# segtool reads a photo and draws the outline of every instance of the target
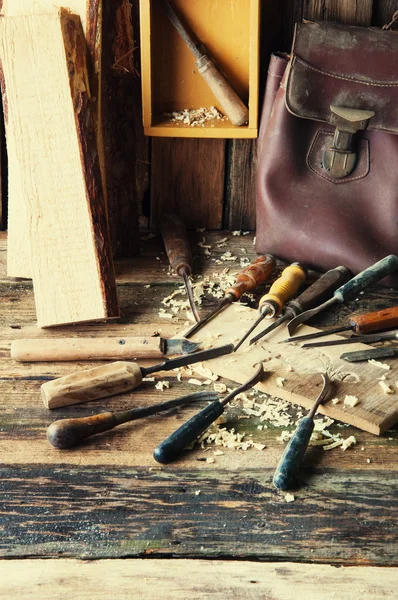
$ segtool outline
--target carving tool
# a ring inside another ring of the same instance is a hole
[[[240,300],[243,294],[251,291],[267,280],[275,268],[276,262],[275,258],[269,255],[259,257],[244,269],[236,278],[236,282],[224,292],[224,297],[222,301],[200,321],[192,326],[185,334],[186,338],[190,337],[226,307],[233,302]]]
[[[231,353],[234,345],[230,344],[165,361],[156,365],[144,368],[133,362],[120,361],[111,363],[107,365],[84,370],[42,384],[41,388],[42,398],[46,407],[51,409],[63,406],[81,403],[111,396],[132,390],[140,385],[144,377],[159,371],[167,371]]]
[[[233,89],[225,77],[210,58],[206,50],[185,28],[174,10],[168,1],[164,0],[165,10],[170,21],[174,26],[196,59],[195,63],[198,70],[210,88],[226,115],[234,125],[239,126],[245,125],[249,119],[249,113],[248,109]]]
[[[287,301],[293,297],[299,288],[305,281],[307,273],[306,269],[297,263],[294,263],[284,269],[281,275],[272,285],[268,293],[263,296],[259,302],[259,309],[260,315],[252,326],[248,330],[236,345],[234,351],[237,350],[265,317],[272,317],[278,315]]]
[[[288,302],[284,307],[282,312],[282,316],[265,329],[250,340],[249,345],[251,345],[284,323],[292,319],[303,312],[328,299],[335,290],[352,277],[352,273],[344,266],[340,266],[326,272],[295,299]]]
[[[117,412],[107,412],[87,417],[63,419],[54,422],[47,428],[47,438],[50,444],[59,449],[71,448],[90,436],[110,430],[123,423],[144,418],[177,407],[202,401],[214,401],[217,397],[217,392],[198,392],[180,398],[146,407]]]
[[[317,307],[301,314],[294,318],[288,325],[289,334],[291,337],[299,325],[305,322],[323,310],[337,303],[343,303],[357,295],[361,291],[370,285],[377,282],[397,269],[398,265],[398,257],[394,254],[387,256],[354,277],[349,281],[335,291],[332,298],[323,303]]]
[[[294,484],[314,427],[314,419],[318,406],[324,401],[328,394],[330,387],[330,380],[326,374],[322,374],[323,386],[319,395],[307,416],[300,421],[295,432],[285,448],[274,475],[273,482],[276,488],[283,490],[291,489]]]
[[[398,339],[398,330],[395,330],[390,332],[390,331],[381,333],[369,334],[361,336],[355,336],[338,340],[323,341],[303,344],[301,348],[318,347],[323,347],[339,345],[354,343],[363,343],[365,344],[378,342],[387,340]]]
[[[192,253],[185,227],[182,221],[177,215],[172,214],[162,215],[161,231],[166,251],[171,267],[177,275],[183,278],[190,306],[196,322],[200,321],[200,317],[195,303],[189,277],[191,276],[193,269]]]
[[[357,334],[364,334],[371,333],[388,329],[392,329],[398,327],[398,306],[390,308],[371,312],[351,317],[348,321],[349,325],[333,328],[315,333],[299,336],[294,336],[283,341],[285,342],[296,342],[314,339],[350,330]]]
[[[53,339],[49,338],[16,340],[11,343],[11,359],[23,362],[49,361],[54,362],[59,361],[135,359],[140,358],[159,358],[169,355],[178,355],[191,353],[199,349],[200,344],[184,339],[168,339],[157,337],[128,337],[82,338],[73,338]]]
[[[340,358],[349,362],[359,362],[371,360],[378,360],[384,358],[393,358],[398,356],[398,347],[390,345],[382,347],[369,349],[369,350],[353,352],[348,352],[341,355]]]
[[[262,364],[261,364],[254,375],[245,383],[231,392],[221,400],[216,400],[202,410],[191,418],[163,441],[155,449],[153,455],[156,461],[163,464],[166,464],[176,459],[180,455],[182,450],[189,444],[196,440],[214,421],[223,414],[225,405],[233,399],[237,395],[249,389],[259,382],[263,376],[264,372]]]

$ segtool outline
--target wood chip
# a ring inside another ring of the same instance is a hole
[[[285,496],[285,501],[287,502],[291,502],[295,501],[295,497],[294,495],[290,493],[286,493]]]
[[[372,360],[368,360],[368,363],[372,365],[386,370],[390,370],[390,365],[388,365],[379,361],[373,360],[375,359],[370,359]]]
[[[393,389],[387,384],[383,381],[379,381],[379,384],[385,394],[393,394],[395,393]]]
[[[346,406],[355,407],[359,402],[358,398],[355,396],[350,395],[346,395],[344,399],[344,405]]]
[[[165,380],[164,380],[156,383],[155,388],[161,391],[164,391],[164,389],[169,389],[170,387],[170,382]]]

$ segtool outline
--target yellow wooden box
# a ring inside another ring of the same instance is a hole
[[[213,94],[205,81],[197,71],[193,55],[165,13],[163,0],[140,0],[141,68],[144,131],[146,135],[165,137],[244,138],[256,138],[258,130],[259,15],[260,0],[169,0],[185,25],[207,49],[219,68],[223,71],[237,93],[249,108],[249,123],[243,126],[234,126],[228,119],[207,121],[204,125],[194,126],[173,122],[164,114],[180,110],[215,106],[222,112]]]

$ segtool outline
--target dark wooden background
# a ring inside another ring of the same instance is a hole
[[[111,232],[116,256],[130,256],[138,251],[137,222],[142,227],[157,227],[162,210],[175,211],[181,215],[189,228],[255,230],[255,202],[256,140],[149,138],[143,135],[141,108],[139,35],[139,0],[104,0],[103,93],[107,119],[108,192]],[[272,51],[289,51],[295,22],[303,19],[336,21],[347,24],[380,26],[389,22],[394,11],[398,9],[398,0],[285,0],[279,1],[261,0],[260,108],[265,82],[269,56]],[[7,227],[4,207],[3,228]]]

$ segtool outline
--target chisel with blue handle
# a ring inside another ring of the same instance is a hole
[[[335,291],[332,298],[313,309],[306,311],[299,315],[289,322],[288,327],[289,334],[291,337],[299,325],[305,322],[326,308],[337,303],[343,303],[357,295],[361,291],[370,285],[379,281],[394,271],[398,268],[398,256],[391,254],[366,269],[354,277],[349,281]]]

